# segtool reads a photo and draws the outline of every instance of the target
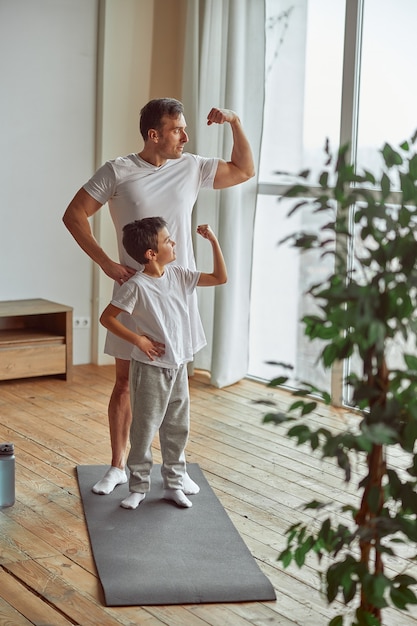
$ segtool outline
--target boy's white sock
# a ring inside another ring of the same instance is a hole
[[[200,492],[200,487],[192,480],[188,474],[189,473],[185,473],[183,481],[183,490],[184,494],[189,495],[194,495]]]
[[[192,506],[192,502],[188,499],[182,490],[178,489],[165,489],[163,493],[163,498],[165,499],[174,501],[177,504],[182,507],[188,508]]]
[[[111,493],[117,485],[126,483],[128,479],[125,471],[113,466],[109,468],[104,477],[93,486],[92,491],[97,494],[103,495],[107,495]]]
[[[140,503],[144,500],[146,494],[145,493],[135,492],[130,492],[128,496],[121,502],[120,506],[127,509],[136,509]]]

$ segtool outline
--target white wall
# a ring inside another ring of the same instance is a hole
[[[88,259],[77,248],[62,223],[62,214],[76,189],[91,174],[94,164],[97,21],[98,0],[0,0],[0,66],[1,86],[0,109],[1,165],[0,300],[8,300],[41,297],[73,306],[75,315],[91,316],[92,267]],[[75,332],[74,362],[88,362],[90,358],[90,333],[87,329]]]
[[[74,316],[91,317],[91,329],[74,329],[74,363],[102,362],[102,336],[99,332],[98,315],[110,292],[110,280],[94,269],[91,261],[79,248],[62,223],[62,214],[75,193],[103,160],[141,148],[138,129],[139,108],[148,100],[152,49],[153,0],[0,0],[0,71],[1,79],[0,116],[1,158],[0,256],[2,269],[0,275],[0,301],[40,297],[73,306]],[[113,252],[113,234],[105,208],[93,228],[105,249]]]

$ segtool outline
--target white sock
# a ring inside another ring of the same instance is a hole
[[[125,471],[113,466],[108,469],[108,470],[103,478],[94,485],[92,489],[93,492],[102,495],[107,495],[111,493],[117,485],[127,483],[127,476]]]
[[[163,493],[163,498],[165,499],[174,501],[177,504],[182,507],[188,508],[192,506],[192,502],[188,499],[182,490],[178,489],[165,489]]]
[[[145,493],[137,492],[130,492],[128,496],[121,502],[120,506],[127,509],[136,509],[140,503],[144,500],[146,494]]]
[[[184,494],[189,495],[194,495],[200,492],[200,487],[192,480],[188,474],[189,473],[185,473],[183,483],[183,490]]]

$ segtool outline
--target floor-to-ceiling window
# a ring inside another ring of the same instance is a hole
[[[326,265],[311,254],[308,258],[297,254],[289,245],[278,245],[279,241],[300,227],[302,216],[299,212],[291,220],[286,217],[292,202],[279,200],[282,189],[296,181],[295,174],[308,167],[318,173],[323,161],[323,148],[326,136],[337,145],[339,139],[343,60],[344,22],[344,0],[267,0],[266,31],[266,89],[263,142],[259,177],[260,183],[256,218],[251,309],[250,361],[249,374],[266,380],[280,373],[279,368],[269,365],[268,361],[284,362],[294,367],[292,379],[312,380],[328,389],[331,376],[317,366],[318,347],[304,340],[300,320],[309,303],[303,295],[311,278],[316,280],[327,273]]]
[[[334,149],[346,142],[350,142],[352,158],[358,169],[365,167],[377,171],[380,166],[378,151],[385,141],[397,144],[411,136],[417,126],[417,87],[414,83],[414,26],[417,22],[417,1],[409,0],[266,0],[266,90],[262,152],[259,176],[259,190],[254,240],[254,255],[252,284],[249,375],[265,380],[289,371],[268,362],[281,362],[293,366],[289,384],[294,385],[303,380],[335,394],[335,387],[341,387],[341,376],[322,369],[316,361],[322,346],[305,338],[300,318],[313,307],[306,295],[307,286],[324,279],[331,271],[331,257],[325,260],[312,253],[300,255],[287,244],[277,245],[286,235],[302,227],[319,228],[321,224],[299,211],[290,219],[286,216],[294,202],[279,200],[285,187],[297,181],[296,174],[306,169],[312,170],[308,181],[313,184],[324,163],[324,145],[327,138]]]

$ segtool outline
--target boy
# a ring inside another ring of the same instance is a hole
[[[162,472],[164,487],[164,498],[171,500],[181,507],[191,507],[192,503],[186,496],[183,489],[183,483],[186,467],[184,452],[189,430],[189,398],[187,364],[193,357],[192,341],[188,307],[188,298],[197,286],[211,286],[223,284],[227,281],[227,272],[222,252],[217,239],[208,225],[198,226],[197,232],[211,243],[213,254],[213,270],[210,274],[191,270],[170,264],[175,260],[175,242],[171,240],[165,220],[160,217],[149,217],[129,223],[123,229],[123,244],[130,257],[144,266],[143,271],[139,271],[119,288],[111,302],[102,313],[100,322],[110,331],[133,345],[130,370],[130,391],[132,408],[131,445],[128,461],[130,471],[129,494],[121,503],[123,508],[136,509],[150,488],[150,473],[152,465],[151,445],[155,434],[159,430],[162,458]],[[140,334],[135,333],[123,325],[116,317],[123,311],[132,315]]]

